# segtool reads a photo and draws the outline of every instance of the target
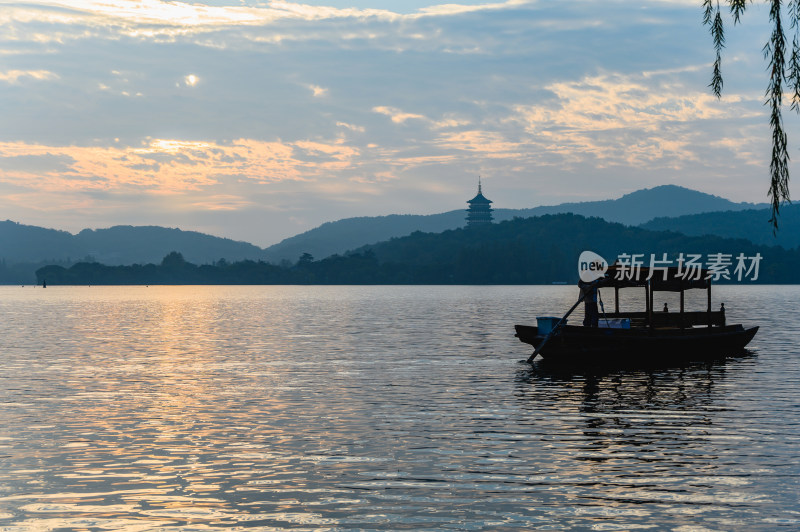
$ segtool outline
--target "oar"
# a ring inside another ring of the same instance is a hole
[[[588,292],[581,291],[581,295],[574,305],[569,310],[556,324],[546,336],[536,349],[535,349],[533,353],[527,360],[528,364],[532,362],[552,336],[567,318],[585,298]]]

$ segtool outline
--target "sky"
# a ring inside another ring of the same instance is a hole
[[[0,2],[0,219],[72,231],[121,225],[159,225],[203,232],[267,246],[326,222],[348,217],[399,214],[430,214],[465,208],[481,176],[484,194],[500,209],[614,198],[639,189],[671,183],[739,201],[767,202],[770,138],[767,109],[763,106],[767,77],[761,49],[769,34],[765,5],[752,4],[739,26],[729,25],[723,60],[724,94],[719,101],[708,90],[714,51],[699,1],[504,0],[439,3],[435,0],[192,1],[104,0]],[[800,118],[786,110],[793,175],[800,156]]]

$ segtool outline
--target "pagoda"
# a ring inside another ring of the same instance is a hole
[[[467,202],[469,205],[468,213],[466,218],[468,227],[488,224],[492,223],[493,218],[491,205],[492,201],[488,199],[482,194],[480,178],[479,176],[478,185],[478,192],[476,196]]]

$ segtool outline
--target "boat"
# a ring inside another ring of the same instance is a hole
[[[615,312],[601,313],[596,327],[568,324],[567,317],[582,302],[582,297],[563,318],[539,317],[536,325],[515,325],[516,336],[520,341],[536,348],[528,361],[532,362],[537,355],[548,361],[569,362],[666,362],[697,359],[717,359],[742,353],[758,331],[758,326],[745,328],[742,324],[727,324],[724,303],[717,312],[711,309],[711,279],[706,270],[697,269],[689,275],[675,267],[661,268],[651,273],[647,267],[638,268],[635,276],[615,263],[603,275],[592,283],[597,289],[614,288]],[[619,311],[619,293],[621,289],[640,289],[645,299],[643,311]],[[680,308],[678,313],[653,309],[654,294],[659,291],[680,292]],[[707,293],[707,309],[700,311],[688,311],[684,308],[685,290],[705,289]]]

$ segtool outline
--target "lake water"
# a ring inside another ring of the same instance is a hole
[[[532,350],[514,338],[514,323],[533,323],[536,315],[561,315],[577,298],[576,287],[0,287],[0,530],[203,530],[224,528],[266,530],[607,530],[664,529],[682,531],[800,529],[800,352],[799,287],[718,286],[713,305],[724,300],[730,321],[762,326],[748,355],[721,362],[655,369],[566,372],[520,363]]]

